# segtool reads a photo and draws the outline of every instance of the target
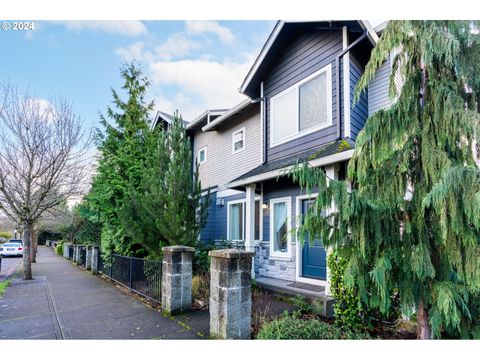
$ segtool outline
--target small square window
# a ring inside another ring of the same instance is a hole
[[[245,128],[235,131],[232,135],[232,153],[234,154],[241,151],[245,149]]]
[[[207,161],[207,148],[205,147],[201,149],[200,149],[198,153],[198,160],[199,164],[201,164]]]

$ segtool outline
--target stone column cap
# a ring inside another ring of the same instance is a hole
[[[162,251],[165,252],[176,252],[193,252],[196,250],[192,247],[191,247],[180,245],[176,245],[172,246],[162,247]]]
[[[225,258],[249,258],[254,256],[254,254],[255,253],[237,249],[223,249],[221,250],[215,250],[209,251],[208,255],[212,257]]]

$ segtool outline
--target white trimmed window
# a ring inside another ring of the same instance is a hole
[[[228,201],[227,216],[227,236],[228,240],[241,241],[245,241],[245,232],[246,210],[246,203],[244,199],[240,200]],[[255,215],[254,234],[255,240],[260,240],[260,228],[261,214],[260,200],[255,200]]]
[[[332,81],[331,66],[330,64],[273,97],[270,99],[271,113],[270,146],[275,146],[331,125],[332,123]]]
[[[291,251],[291,200],[290,196],[285,198],[270,199],[270,252],[272,256],[286,257],[290,257]]]
[[[238,153],[239,152],[245,149],[245,128],[243,128],[232,133],[232,154]]]
[[[201,164],[207,161],[207,147],[202,147],[198,152],[198,163]]]

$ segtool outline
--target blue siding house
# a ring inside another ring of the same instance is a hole
[[[308,160],[312,166],[322,167],[330,178],[341,179],[345,177],[346,164],[353,154],[356,138],[370,115],[378,109],[389,106],[392,101],[386,93],[391,67],[387,61],[358,102],[354,104],[354,90],[379,36],[367,21],[278,21],[239,89],[247,98],[232,109],[208,110],[186,126],[193,140],[194,159],[198,162],[202,187],[211,191],[212,199],[207,222],[200,237],[205,241],[228,239],[244,245],[246,250],[255,252],[252,275],[260,283],[313,291],[328,299],[329,293],[329,272],[326,262],[328,252],[319,241],[300,243],[293,230],[299,226],[315,195],[308,195],[284,176],[285,172],[299,161]]]

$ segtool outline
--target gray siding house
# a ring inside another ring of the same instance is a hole
[[[308,195],[283,174],[298,162],[308,160],[312,166],[322,167],[330,178],[341,179],[345,177],[346,164],[353,154],[356,138],[370,114],[393,103],[387,94],[392,62],[387,61],[357,103],[354,103],[354,89],[378,40],[378,33],[365,21],[278,21],[239,90],[248,98],[231,110],[209,110],[186,126],[193,140],[193,154],[199,165],[202,188],[210,190],[212,197],[207,222],[201,234],[203,242],[226,239],[244,244],[246,250],[255,252],[252,274],[260,284],[311,291],[329,298],[329,272],[326,262],[328,250],[323,247],[321,241],[300,243],[293,230],[299,226],[315,195]]]

